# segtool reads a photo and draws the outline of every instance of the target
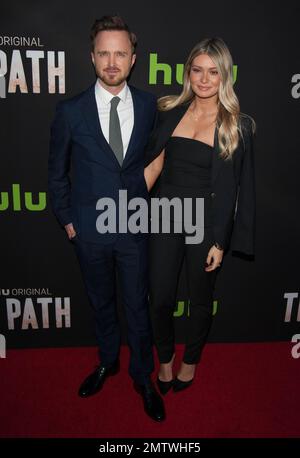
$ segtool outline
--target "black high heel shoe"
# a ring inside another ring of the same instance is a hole
[[[166,395],[168,391],[172,388],[174,382],[173,378],[171,381],[164,382],[166,381],[161,381],[157,375],[157,379],[156,382],[159,390],[162,395]]]
[[[176,377],[173,382],[173,390],[174,392],[178,392],[183,390],[187,388],[192,385],[194,378],[188,381],[184,381],[180,380]]]
[[[166,382],[159,379],[159,374],[156,381],[159,390],[162,395],[166,395],[168,391],[172,388],[174,381],[174,379],[171,380]],[[170,361],[171,364],[173,365],[175,357],[175,353],[174,353]]]

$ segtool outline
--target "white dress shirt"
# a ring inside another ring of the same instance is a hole
[[[124,158],[128,147],[134,124],[134,112],[132,96],[129,88],[126,82],[123,88],[117,95],[120,99],[117,109],[120,122],[121,133],[123,145]],[[105,89],[100,83],[98,78],[95,85],[95,94],[99,118],[100,123],[103,134],[107,142],[109,143],[109,126],[110,112],[111,104],[110,106],[111,99],[115,96]]]

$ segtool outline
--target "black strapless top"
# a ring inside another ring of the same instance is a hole
[[[212,159],[214,152],[214,148],[206,143],[190,138],[171,136],[168,141],[165,148],[165,158],[163,172],[161,176],[158,196],[169,198],[178,197],[182,199],[187,197],[192,198],[201,197],[205,199],[204,203],[205,207],[205,225],[210,224],[211,218],[211,179]]]
[[[165,148],[165,159],[163,173],[161,179],[161,185],[168,184],[181,188],[180,187],[194,189],[196,195],[200,195],[201,191],[210,189],[211,179],[212,156],[214,149],[210,145],[194,139],[182,137],[170,137]],[[185,193],[184,188],[179,193]]]

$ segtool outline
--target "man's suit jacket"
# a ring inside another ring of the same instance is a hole
[[[89,89],[75,97],[58,103],[55,118],[52,124],[51,129],[48,181],[48,187],[53,210],[58,220],[62,226],[72,222],[77,233],[83,241],[109,243],[115,238],[116,234],[99,234],[96,228],[96,220],[100,213],[96,209],[96,203],[99,198],[108,197],[115,201],[118,215],[119,189],[126,189],[128,193],[128,199],[135,197],[143,197],[148,199],[148,193],[144,175],[144,149],[153,126],[156,114],[156,98],[153,94],[145,92],[129,85],[133,100],[134,112],[134,125],[127,151],[121,167],[101,130],[95,96],[95,85],[93,84]],[[71,168],[72,179],[68,176]]]
[[[255,209],[256,205],[254,163],[252,124],[250,118],[241,115],[241,123],[243,135],[235,152],[232,160],[224,160],[219,156],[218,135],[217,129],[215,133],[212,167],[211,191],[213,222],[213,229],[216,242],[226,249],[230,248],[248,255],[254,255],[255,235]],[[149,139],[145,154],[145,167],[155,159],[161,152],[190,105],[190,102],[166,111],[159,111],[156,121],[156,125]]]

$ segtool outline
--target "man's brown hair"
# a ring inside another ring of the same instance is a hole
[[[133,54],[136,52],[137,38],[135,34],[130,30],[128,26],[121,17],[117,15],[113,15],[109,16],[103,16],[99,19],[96,19],[91,29],[90,35],[92,52],[94,49],[94,44],[95,38],[98,33],[102,31],[112,31],[116,30],[121,31],[125,31],[127,32],[132,46],[132,50]]]

